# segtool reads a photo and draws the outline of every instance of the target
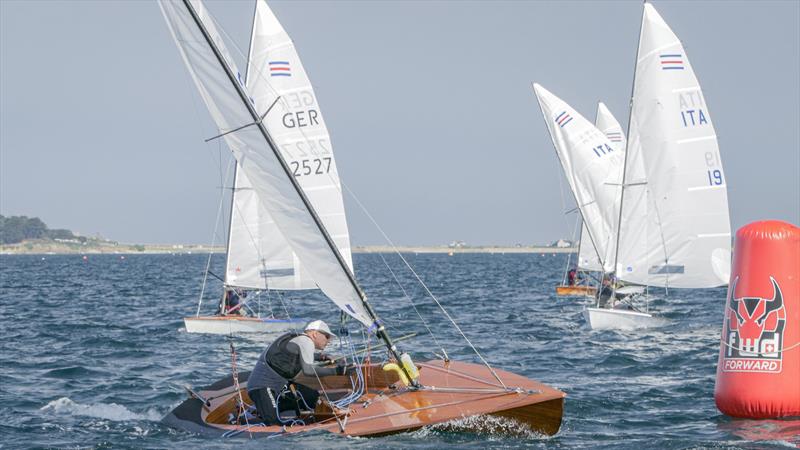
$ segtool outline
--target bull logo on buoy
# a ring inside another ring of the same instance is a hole
[[[776,280],[770,277],[773,288],[773,295],[771,299],[746,296],[735,298],[738,276],[734,281],[730,290],[730,297],[726,312],[726,348],[723,364],[723,372],[780,372],[782,368],[782,359],[783,341],[786,316],[782,292]]]

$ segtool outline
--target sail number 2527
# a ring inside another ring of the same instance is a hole
[[[323,158],[306,159],[294,161],[290,161],[290,165],[294,176],[296,177],[314,174],[320,175],[322,174],[329,173],[332,159],[331,157],[321,157]]]

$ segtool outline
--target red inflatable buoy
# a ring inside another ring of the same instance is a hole
[[[800,416],[800,228],[781,221],[762,221],[749,224],[739,229],[736,235],[732,269],[725,311],[716,377],[715,402],[720,411],[728,416],[759,419]]]

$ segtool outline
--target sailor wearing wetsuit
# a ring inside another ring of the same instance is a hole
[[[318,367],[313,364],[315,360],[319,361],[327,358],[320,354],[315,354],[315,350],[323,350],[333,335],[326,323],[320,320],[314,320],[305,327],[304,333],[286,333],[275,340],[260,356],[247,382],[248,394],[254,403],[260,416],[267,425],[279,424],[278,411],[292,411],[305,408],[314,409],[320,394],[314,389],[294,382],[295,388],[302,397],[299,403],[291,393],[281,394],[290,382],[301,373],[308,376],[315,376],[343,375],[347,369],[343,366],[331,367]]]

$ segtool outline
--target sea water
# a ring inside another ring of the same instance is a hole
[[[449,446],[468,448],[755,448],[800,445],[799,422],[733,420],[720,414],[714,406],[713,389],[726,289],[654,291],[650,309],[665,320],[661,326],[647,330],[591,331],[581,317],[584,300],[553,295],[567,263],[567,255],[515,254],[407,254],[407,259],[491,365],[544,382],[568,393],[561,432],[551,438],[522,432],[514,424],[495,418],[471,418],[382,438],[345,438],[321,432],[299,436],[280,437],[284,446],[323,448],[435,448]],[[152,255],[48,255],[0,256],[0,448],[261,448],[279,443],[274,440],[209,439],[164,426],[159,419],[186,398],[183,385],[203,386],[231,373],[230,341],[225,336],[186,334],[182,318],[195,314],[208,255]],[[417,337],[399,344],[418,361],[434,358],[439,349],[411,304],[412,300],[439,342],[453,359],[478,362],[473,352],[396,255],[355,254],[356,273],[375,308],[396,338],[416,331]],[[294,316],[321,318],[338,328],[338,314],[320,293],[293,293],[261,301],[262,310],[286,308]],[[265,336],[234,337],[239,370],[250,369],[268,340]],[[220,293],[220,283],[209,280],[203,312],[212,313]],[[214,255],[209,262],[214,273],[222,273],[223,255]],[[478,424],[483,433],[465,432]],[[401,282],[400,289],[387,265]]]

